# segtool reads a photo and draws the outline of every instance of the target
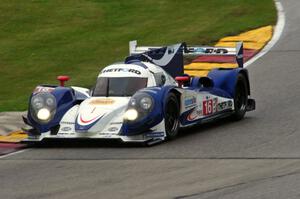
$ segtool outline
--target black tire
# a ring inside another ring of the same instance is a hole
[[[166,133],[168,141],[169,140],[173,139],[177,136],[179,128],[179,116],[180,112],[179,109],[180,109],[178,100],[177,99],[175,94],[173,93],[169,93],[166,102],[166,104],[164,112],[165,126]]]
[[[237,78],[235,89],[234,104],[234,114],[232,115],[232,119],[234,119],[236,121],[243,119],[244,116],[246,112],[247,103],[248,99],[248,91],[247,82],[245,76],[241,74],[239,74]]]

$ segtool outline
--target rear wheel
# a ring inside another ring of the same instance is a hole
[[[179,104],[175,94],[171,93],[169,93],[166,102],[166,104],[164,112],[165,127],[167,138],[168,140],[173,139],[177,136],[179,128]]]
[[[247,82],[245,77],[241,74],[239,74],[237,78],[236,86],[235,87],[234,106],[234,113],[232,117],[235,120],[242,120],[246,112],[246,110],[248,98]]]

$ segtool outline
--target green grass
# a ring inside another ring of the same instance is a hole
[[[270,24],[276,24],[276,11],[272,0],[209,0],[205,1],[195,0],[133,0],[127,1],[121,0],[14,0],[1,0],[0,7],[0,111],[26,110],[29,95],[36,85],[42,83],[57,84],[56,76],[61,74],[70,75],[72,80],[67,84],[89,87],[93,85],[101,68],[113,62],[122,60],[128,53],[128,41],[136,39],[143,45],[155,45],[170,44],[185,41],[189,44],[212,44],[223,36],[232,35],[251,29]]]

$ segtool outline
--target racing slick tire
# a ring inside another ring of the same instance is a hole
[[[175,138],[177,136],[179,128],[179,117],[180,113],[179,108],[179,103],[175,94],[173,93],[169,93],[167,97],[164,113],[165,127],[166,132],[167,140],[171,140]]]
[[[246,112],[247,103],[248,99],[248,91],[247,82],[245,77],[243,74],[239,74],[237,78],[235,89],[234,104],[234,112],[232,116],[232,119],[236,121],[243,119],[244,116]]]

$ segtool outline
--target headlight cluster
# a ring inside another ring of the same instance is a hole
[[[136,94],[131,98],[129,102],[128,107],[124,115],[124,119],[128,121],[135,121],[143,118],[147,115],[152,111],[154,105],[154,101],[152,97],[149,95],[145,93],[139,93],[137,94]]]
[[[46,123],[50,121],[54,117],[56,110],[56,101],[55,97],[51,94],[46,92],[42,92],[33,96],[31,99],[30,105],[31,115],[36,122],[42,123]]]

